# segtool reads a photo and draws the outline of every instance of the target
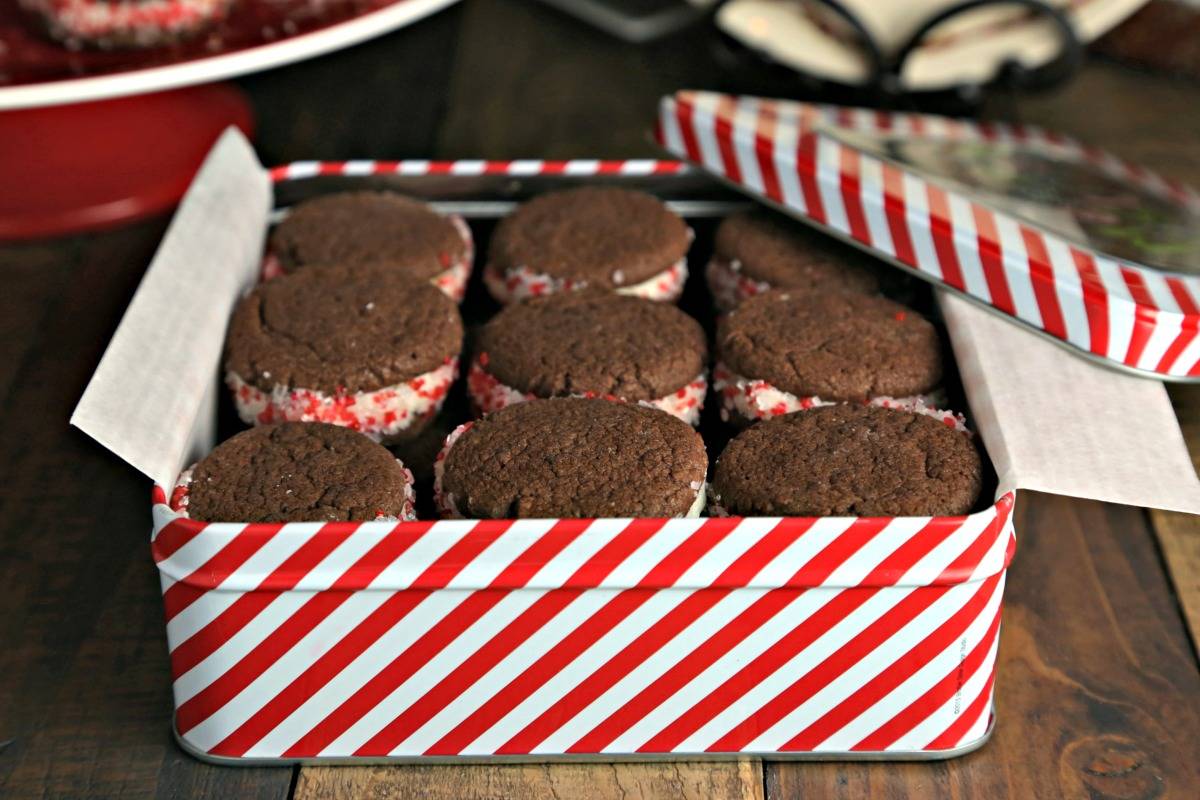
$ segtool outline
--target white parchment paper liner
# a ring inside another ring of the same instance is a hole
[[[247,140],[232,128],[219,138],[183,199],[159,249],[72,416],[70,422],[164,487],[170,487],[184,467],[207,453],[214,444],[217,391],[224,391],[219,375],[225,332],[234,304],[257,280],[272,199],[272,185]]]
[[[271,204],[271,184],[246,139],[234,130],[223,134],[199,173],[70,421],[163,487],[171,487],[182,468],[209,451],[214,443],[217,392],[222,390],[218,373],[227,322],[234,303],[256,278]],[[1163,384],[1103,369],[952,294],[938,292],[977,428],[999,475],[1001,492],[1022,488],[1072,496],[1200,513],[1200,487]]]

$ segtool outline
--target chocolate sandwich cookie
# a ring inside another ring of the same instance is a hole
[[[390,192],[359,191],[326,195],[298,204],[272,231],[263,275],[267,279],[305,267],[342,264],[356,265],[382,263],[409,279],[431,282],[456,301],[462,300],[473,262],[473,241],[469,228],[460,216],[444,216],[420,201]]]
[[[849,293],[795,290],[773,290],[748,298],[721,321],[717,335],[717,364],[714,368],[714,386],[721,397],[723,417],[739,424],[834,402],[873,402],[884,405],[899,405],[930,412],[939,399],[931,393],[938,389],[944,372],[939,336],[931,323],[916,312],[884,297]]]
[[[171,495],[171,508],[195,520],[215,522],[365,521],[379,519],[414,520],[412,474],[382,446],[349,429],[329,424],[287,422],[245,430],[220,444],[210,454],[182,474]]]
[[[738,212],[723,220],[717,229],[713,256],[706,269],[706,279],[717,309],[728,311],[747,298],[775,288],[838,290],[869,294],[878,293],[881,281],[870,258],[851,247],[776,213],[763,210]]]
[[[457,518],[569,518],[698,516],[704,505],[707,459],[703,441],[691,426],[672,416],[652,408],[600,399],[556,398],[517,403],[459,428],[449,437],[435,467],[435,498],[442,515]]]
[[[510,404],[536,398],[577,395],[610,397],[654,406],[696,425],[707,388],[706,374],[707,343],[699,323],[675,306],[588,287],[582,290],[529,299],[508,306],[481,328],[476,341],[475,356],[468,374],[468,386],[475,409],[480,413],[491,413]]]
[[[20,6],[40,17],[51,36],[71,46],[88,46],[106,49],[159,47],[179,42],[206,30],[215,23],[225,18],[234,0],[18,0]]]
[[[925,415],[871,406],[838,404],[781,416],[748,428],[731,441],[717,461],[710,490],[710,513],[715,515],[774,516],[930,516],[967,514],[974,508],[982,487],[982,459],[970,437]]]
[[[351,427],[385,442],[418,431],[437,413],[456,374],[464,329],[455,303],[430,284],[408,281],[386,266],[339,265],[299,271],[259,285],[236,306],[228,332],[225,363],[226,377],[242,421],[252,425],[283,421],[322,421]]]
[[[504,304],[519,299],[592,286],[653,299],[672,301],[678,298],[687,276],[686,255],[692,236],[685,222],[656,198],[643,192],[607,187],[584,187],[544,194],[526,202],[499,223],[492,238],[483,279],[496,300]]]

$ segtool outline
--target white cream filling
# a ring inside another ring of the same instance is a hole
[[[346,426],[359,431],[378,441],[398,434],[440,410],[450,386],[456,378],[458,359],[454,357],[438,368],[405,382],[370,391],[330,394],[317,390],[289,387],[276,383],[268,393],[251,384],[232,371],[226,374],[226,383],[232,392],[240,420],[249,425],[286,421],[325,422]]]
[[[801,397],[781,389],[763,380],[747,378],[731,371],[723,362],[717,362],[713,374],[713,387],[720,398],[722,419],[729,421],[734,414],[749,422],[823,406],[835,405],[842,401],[824,400],[818,396]],[[937,407],[945,400],[938,391],[929,394],[897,398],[889,396],[876,396],[864,401],[870,405],[917,413],[931,417],[967,435],[972,435],[962,414]]]
[[[730,311],[748,298],[772,289],[771,284],[756,280],[741,273],[741,264],[737,259],[727,261],[714,256],[706,266],[705,275],[707,285],[718,310],[724,312]]]
[[[531,400],[538,399],[536,395],[519,390],[502,382],[475,361],[469,369],[467,384],[473,407],[479,415],[485,415],[510,405]],[[664,411],[694,426],[698,425],[707,391],[707,375],[702,372],[686,385],[663,397],[650,400],[637,400],[638,404]],[[574,397],[591,397],[596,395],[575,393]],[[619,400],[629,402],[626,398],[614,397]]]
[[[505,305],[518,300],[566,291],[581,289],[587,285],[586,281],[555,277],[542,273],[533,272],[520,267],[501,272],[491,263],[484,268],[483,281],[495,300]],[[682,258],[670,267],[639,283],[626,286],[615,286],[614,291],[620,294],[636,296],[658,301],[673,301],[680,296],[688,275],[686,258]],[[620,278],[620,270],[613,277]]]

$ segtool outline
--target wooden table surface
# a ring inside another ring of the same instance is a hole
[[[1200,525],[1193,518],[1048,496],[1026,495],[1018,503],[1019,548],[1009,578],[998,666],[996,734],[979,752],[951,762],[903,764],[730,762],[599,765],[346,768],[218,768],[195,761],[178,750],[169,733],[171,698],[158,579],[148,551],[148,482],[65,423],[165,229],[164,218],[106,233],[0,248],[0,405],[0,797],[429,798],[779,798],[826,797],[1197,798],[1200,794]],[[384,157],[621,157],[653,154],[644,136],[659,95],[685,86],[769,92],[770,82],[725,71],[706,36],[681,36],[645,49],[621,44],[527,0],[471,0],[417,26],[352,50],[241,81],[258,108],[260,153],[266,163],[313,158]],[[1052,95],[992,102],[987,115],[1054,126],[1200,186],[1200,88],[1104,63],[1091,63],[1069,87]],[[1194,453],[1200,455],[1200,391],[1180,390],[1173,395]]]

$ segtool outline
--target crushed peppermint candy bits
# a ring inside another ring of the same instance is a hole
[[[918,409],[941,384],[943,376],[941,345],[934,326],[918,313],[886,298],[840,291],[794,290],[771,290],[747,299],[722,319],[717,332],[717,365],[714,370],[714,386],[721,400],[722,416],[737,425],[833,402],[890,403]]]
[[[438,413],[456,376],[464,329],[455,302],[430,284],[409,282],[384,265],[340,265],[301,270],[258,286],[237,305],[231,322],[226,347],[226,379],[241,419],[248,424],[267,424],[280,421],[327,422],[352,428],[385,443],[418,432]]]
[[[41,17],[50,35],[72,47],[88,46],[106,49],[158,47],[178,42],[203,31],[226,17],[235,0],[18,0],[20,6]]]

